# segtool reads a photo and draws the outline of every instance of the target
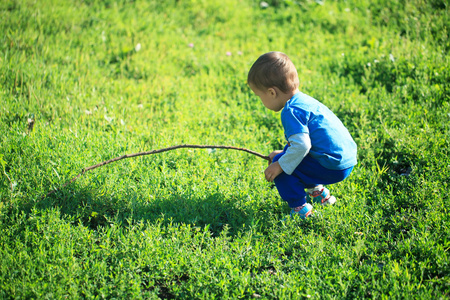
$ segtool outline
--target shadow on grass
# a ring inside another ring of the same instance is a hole
[[[220,193],[209,194],[204,197],[196,197],[187,193],[175,193],[160,198],[152,197],[146,199],[140,194],[133,190],[126,190],[122,195],[107,194],[100,195],[98,190],[80,189],[73,190],[65,189],[41,200],[34,206],[38,209],[44,209],[58,207],[62,215],[71,216],[75,223],[81,222],[85,226],[95,229],[114,223],[125,226],[139,222],[170,224],[188,224],[201,227],[208,226],[210,231],[215,235],[219,234],[226,225],[229,234],[233,234],[245,225],[250,225],[253,221],[253,211],[248,208],[236,208],[236,202],[243,202],[236,196],[230,195],[226,197]]]

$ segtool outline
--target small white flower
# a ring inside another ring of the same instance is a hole
[[[263,1],[260,2],[260,6],[261,8],[265,8],[269,7],[269,4],[267,2]]]
[[[369,61],[367,64],[368,67],[371,67],[371,63]]]
[[[374,63],[378,63],[380,62],[376,59],[375,58]]]
[[[340,54],[344,57],[345,55],[345,53]]]
[[[395,58],[394,58],[393,54],[389,54],[389,57],[392,62],[395,62]]]
[[[345,12],[350,12],[352,10],[349,8],[345,8],[345,10],[344,8]]]
[[[88,110],[85,110],[85,114],[90,115],[92,115],[92,112]]]
[[[141,47],[141,44],[139,43],[135,46],[135,50],[136,52],[140,51]]]
[[[112,122],[113,118],[111,117],[109,117],[105,114],[104,116],[105,120],[109,122],[110,124]]]
[[[141,109],[144,107],[143,104],[138,104],[137,107]]]
[[[123,119],[120,119],[121,126],[122,124],[124,127],[125,123]]]

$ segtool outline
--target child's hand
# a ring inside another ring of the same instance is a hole
[[[282,168],[281,167],[278,162],[276,162],[274,163],[269,165],[266,169],[264,173],[267,181],[272,182],[277,176],[283,172]]]
[[[274,157],[280,153],[284,151],[282,150],[276,150],[269,154],[269,160],[270,158],[269,162],[269,166],[272,162]]]

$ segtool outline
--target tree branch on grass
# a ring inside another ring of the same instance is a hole
[[[97,164],[89,167],[83,168],[81,172],[76,176],[66,183],[59,188],[53,190],[47,193],[46,197],[54,193],[58,190],[63,188],[74,182],[88,171],[92,170],[97,168],[123,159],[154,154],[160,153],[181,148],[191,148],[214,149],[228,149],[242,151],[246,152],[259,157],[268,161],[270,161],[269,157],[254,151],[245,148],[241,148],[232,146],[214,145],[203,145],[181,144],[183,145],[178,145],[160,149],[143,152],[136,153],[123,155]]]

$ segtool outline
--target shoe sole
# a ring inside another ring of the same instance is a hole
[[[337,201],[335,197],[334,196],[330,196],[328,200],[322,203],[322,205],[326,206],[327,205],[332,205]]]

